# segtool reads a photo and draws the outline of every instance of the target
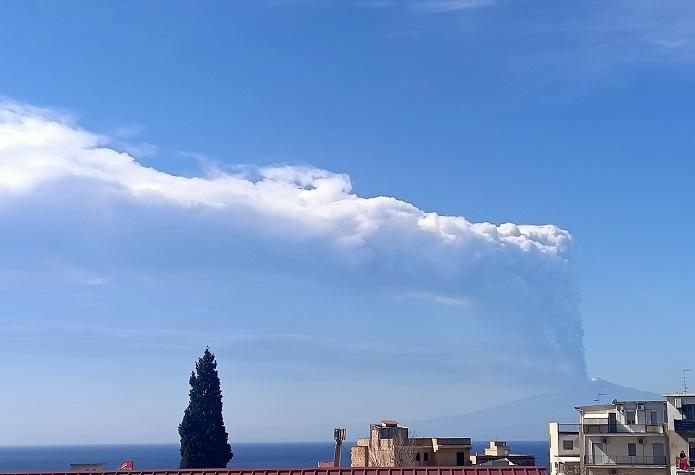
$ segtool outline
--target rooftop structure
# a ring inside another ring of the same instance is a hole
[[[351,467],[446,466],[462,466],[471,465],[470,455],[471,447],[471,438],[414,438],[409,436],[408,428],[403,426],[392,420],[385,420],[380,423],[370,425],[370,438],[357,439],[356,446],[351,448]]]
[[[534,455],[522,454],[514,454],[510,453],[510,447],[503,441],[490,441],[490,446],[484,449],[484,454],[476,454],[471,456],[471,461],[473,465],[508,465],[535,466],[536,457]]]

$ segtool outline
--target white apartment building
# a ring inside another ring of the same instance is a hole
[[[579,443],[580,445],[579,430],[579,424],[563,424],[554,422],[549,424],[550,436],[550,442],[549,446],[550,454],[550,471],[551,475],[581,475]]]
[[[551,449],[551,475],[669,475],[671,466],[668,434],[664,427],[668,427],[667,401],[614,401],[610,404],[578,407],[579,415],[579,424],[575,426],[555,423],[550,425]]]

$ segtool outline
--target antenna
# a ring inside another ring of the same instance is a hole
[[[600,403],[601,396],[605,396],[606,394],[601,392],[602,386],[600,382],[597,385],[597,391],[598,389],[597,396],[594,400],[597,404],[601,404]]]
[[[682,370],[683,374],[682,378],[683,382],[683,393],[688,393],[687,382],[687,372],[689,372],[692,370],[690,369],[684,369]]]

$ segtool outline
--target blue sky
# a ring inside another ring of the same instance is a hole
[[[177,441],[176,427],[186,406],[188,375],[207,344],[218,357],[230,440],[330,440],[332,427],[345,426],[355,438],[373,421],[388,417],[405,421],[469,412],[594,376],[657,393],[678,390],[682,370],[692,365],[686,344],[693,298],[693,152],[695,148],[695,4],[685,0],[618,0],[554,2],[547,0],[263,0],[228,2],[109,2],[8,1],[0,4],[0,96],[0,298],[3,303],[0,353],[9,390],[2,391],[0,444]]]

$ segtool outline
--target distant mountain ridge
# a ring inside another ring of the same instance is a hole
[[[476,440],[544,440],[548,438],[548,422],[578,423],[578,415],[574,407],[595,404],[598,393],[602,393],[600,403],[608,403],[614,399],[625,401],[662,400],[661,395],[615,384],[601,379],[595,379],[555,392],[532,396],[509,403],[475,411],[460,415],[412,421],[406,424],[415,433],[420,437],[448,437],[461,436],[470,437]]]

